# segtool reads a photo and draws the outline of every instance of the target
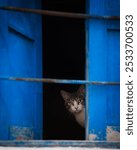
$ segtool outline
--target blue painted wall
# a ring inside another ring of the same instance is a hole
[[[86,28],[87,34],[87,59],[88,57],[87,64],[88,68],[87,69],[87,79],[91,81],[98,81],[115,82],[119,82],[120,80],[120,38],[119,31],[120,27],[119,20],[106,20],[92,19],[87,22],[87,30]],[[89,140],[106,140],[107,134],[107,126],[120,126],[120,91],[119,86],[109,85],[89,85],[88,88],[88,127],[87,131],[89,135]],[[88,0],[87,7],[87,12],[92,15],[107,16],[120,16],[120,4],[119,0],[111,1],[113,0]]]
[[[32,77],[42,77],[42,67],[41,26],[41,19],[40,15],[18,13],[5,11],[0,11],[0,21],[1,19],[0,28],[0,75],[3,76]],[[0,140],[29,138],[32,139],[42,139],[42,83],[31,83],[0,80]],[[119,82],[119,64],[120,66],[119,59],[120,50],[119,43],[119,21],[113,20],[104,20],[92,19],[87,21],[86,33],[87,35],[87,64],[86,79],[90,81],[104,81]],[[107,126],[120,126],[119,117],[119,99],[120,95],[119,86],[103,85],[90,85],[87,90],[88,92],[88,128],[87,130],[92,140],[106,140],[106,132]],[[87,0],[87,13],[94,15],[98,15],[119,16],[120,13],[119,8],[119,0],[112,1],[110,0]],[[4,0],[0,0],[0,6],[9,5],[33,8],[40,8],[40,0]],[[25,136],[20,138],[20,133]]]
[[[0,75],[3,76],[28,77],[42,77],[42,52],[41,41],[41,16],[39,15],[22,13],[16,12],[4,11],[0,10],[0,71]],[[15,81],[6,81],[0,80],[0,140],[17,139],[42,139],[42,83],[31,83]],[[21,1],[16,0],[12,1],[13,0],[0,0],[0,6],[15,6],[33,8],[41,8],[40,0],[19,0]]]

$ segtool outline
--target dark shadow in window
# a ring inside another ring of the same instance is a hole
[[[80,79],[85,80],[85,22],[84,20],[55,17],[43,16],[43,77],[49,78],[62,79]],[[44,114],[43,121],[44,119],[43,126],[44,131],[43,136],[44,139],[53,140],[85,140],[85,130],[79,126],[71,115],[67,111],[64,105],[63,100],[60,94],[60,90],[63,89],[71,92],[75,92],[79,86],[78,85],[48,84],[44,84],[43,91],[43,106]],[[43,0],[43,9],[60,11],[73,12],[85,13],[85,1],[83,0]]]

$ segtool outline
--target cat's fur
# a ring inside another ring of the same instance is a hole
[[[85,123],[85,112],[84,97],[85,99],[84,85],[81,85],[79,89],[74,93],[70,93],[63,90],[60,91],[62,97],[63,97],[65,104],[66,107],[69,112],[73,114],[77,122],[80,126],[84,127]]]

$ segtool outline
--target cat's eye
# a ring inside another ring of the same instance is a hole
[[[71,105],[70,101],[69,103],[68,101],[67,105]]]
[[[72,101],[71,105],[74,106],[74,103]]]
[[[78,100],[78,104],[82,103],[81,102],[81,100]]]

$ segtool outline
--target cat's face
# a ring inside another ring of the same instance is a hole
[[[61,90],[61,94],[65,102],[65,105],[68,110],[72,113],[78,113],[82,111],[84,106],[84,86],[81,86],[78,90],[77,92],[73,93],[71,93]]]

